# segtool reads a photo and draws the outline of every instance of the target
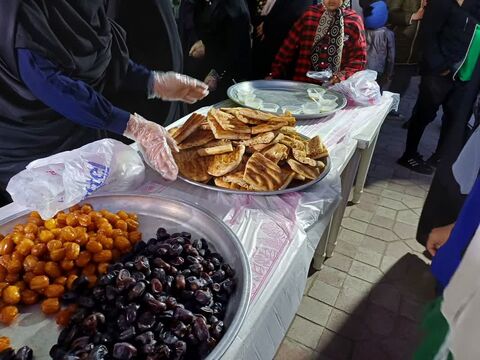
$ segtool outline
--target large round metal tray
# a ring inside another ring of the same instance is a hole
[[[223,255],[226,261],[236,270],[237,288],[230,301],[226,313],[225,322],[227,330],[223,338],[209,355],[207,360],[220,359],[236,337],[246,315],[250,298],[251,284],[251,272],[246,252],[236,235],[220,220],[210,213],[193,204],[161,197],[123,194],[103,195],[90,197],[87,202],[93,205],[96,210],[104,208],[114,211],[124,210],[138,214],[144,240],[154,236],[158,227],[162,226],[172,233],[181,230],[191,232],[192,236],[205,238],[213,249]],[[22,308],[22,312],[16,324],[10,327],[0,326],[0,335],[9,337],[12,341],[12,345],[17,348],[26,345],[32,347],[36,359],[49,359],[49,350],[56,342],[59,332],[54,319],[45,317],[41,312],[39,305]],[[0,219],[0,233],[9,232],[17,223],[25,223],[29,212],[25,211],[5,219]]]
[[[309,182],[299,184],[282,190],[272,191],[271,192],[265,191],[247,191],[235,190],[218,187],[216,185],[208,183],[207,184],[198,182],[184,177],[179,174],[179,178],[188,183],[202,188],[216,191],[224,193],[245,195],[268,196],[276,195],[280,195],[293,192],[297,192],[307,188],[319,182],[327,176],[330,170],[331,166],[331,162],[330,157],[326,157],[326,165],[321,175],[317,178]],[[295,184],[295,181],[291,183]]]
[[[307,93],[307,89],[316,88],[324,90],[320,85],[292,81],[280,80],[256,80],[238,83],[232,86],[227,90],[227,94],[230,99],[236,103],[245,107],[252,108],[246,105],[238,96],[238,91],[241,89],[252,91],[266,103],[273,103],[279,105],[280,109],[276,114],[282,114],[281,107],[289,105],[302,105],[306,103],[313,102],[309,97]],[[317,114],[304,114],[294,115],[297,120],[301,120],[316,119],[330,115],[344,108],[347,104],[347,99],[343,94],[330,90],[326,90],[326,94],[334,95],[336,98],[337,107],[331,111],[321,112]]]

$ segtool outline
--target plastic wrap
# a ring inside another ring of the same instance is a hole
[[[326,69],[328,70],[320,71],[308,71],[306,75],[308,77],[317,81],[326,82],[330,80],[332,78],[333,74],[332,70],[330,69]]]
[[[207,85],[202,82],[191,77],[173,72],[161,72],[155,71],[153,77],[152,91],[149,98],[159,98],[166,101],[183,101],[192,104],[206,97],[209,93]]]
[[[337,91],[345,95],[349,101],[349,105],[369,106],[378,104],[381,98],[381,93],[380,88],[376,80],[377,76],[377,72],[370,70],[365,70],[356,73],[348,78],[348,79],[332,86],[330,89]]]
[[[100,190],[107,192],[117,192],[135,189],[143,183],[145,175],[145,167],[141,158],[134,149],[118,141],[111,139],[104,139],[86,145],[76,150],[64,152],[45,158],[37,160],[29,164],[26,169],[13,177],[6,188],[15,203],[28,209],[39,211],[43,218],[50,218],[57,212],[74,205]]]

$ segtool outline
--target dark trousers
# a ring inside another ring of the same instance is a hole
[[[390,84],[388,86],[388,91],[400,94],[401,97],[404,96],[410,85],[411,78],[418,75],[418,65],[395,65],[394,74]]]
[[[435,75],[424,75],[421,80],[419,95],[410,120],[407,138],[405,156],[412,156],[416,154],[422,137],[426,127],[435,119],[440,106],[443,106],[444,114],[444,118],[442,122],[442,128],[436,152],[439,156],[445,140],[446,132],[451,126],[452,121],[456,121],[456,106],[453,101],[458,98],[464,90],[464,84],[452,80],[451,76],[444,77]]]
[[[452,224],[456,221],[465,200],[466,196],[461,194],[459,186],[454,178],[450,166],[450,171],[437,171],[433,180],[423,208],[417,230],[417,241],[425,246],[430,232],[435,228]]]
[[[457,84],[448,101],[448,106],[444,106],[447,110],[444,115],[443,134],[444,140],[441,151],[441,160],[433,180],[420,217],[417,234],[417,239],[420,243],[425,244],[432,229],[450,224],[456,221],[467,195],[462,195],[453,174],[452,167],[474,129],[470,129],[467,125],[472,113],[474,104],[479,93],[480,85],[480,66],[477,67],[472,78],[469,82]],[[478,117],[476,123],[478,127]]]

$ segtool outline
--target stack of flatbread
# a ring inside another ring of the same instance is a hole
[[[168,131],[178,144],[179,152],[174,154],[181,176],[197,182],[208,183],[213,181],[216,186],[230,189],[261,192],[281,190],[286,188],[294,182],[308,182],[319,177],[325,168],[325,159],[328,155],[328,151],[318,135],[308,141],[293,128],[297,120],[289,114],[280,116],[244,108],[225,108],[223,109],[211,109],[207,116],[193,114],[180,128],[173,128]]]

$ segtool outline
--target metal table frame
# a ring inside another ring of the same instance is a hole
[[[390,110],[395,106],[392,102],[392,106],[385,111],[376,121],[374,131],[360,133],[353,138],[357,141],[357,148],[350,154],[350,158],[341,171],[341,177],[342,187],[341,191],[342,199],[331,219],[328,229],[323,235],[315,252],[313,260],[313,268],[316,270],[321,270],[325,259],[332,256],[337,243],[342,221],[348,201],[353,188],[352,201],[353,204],[358,204],[363,193],[365,184],[381,128]]]

